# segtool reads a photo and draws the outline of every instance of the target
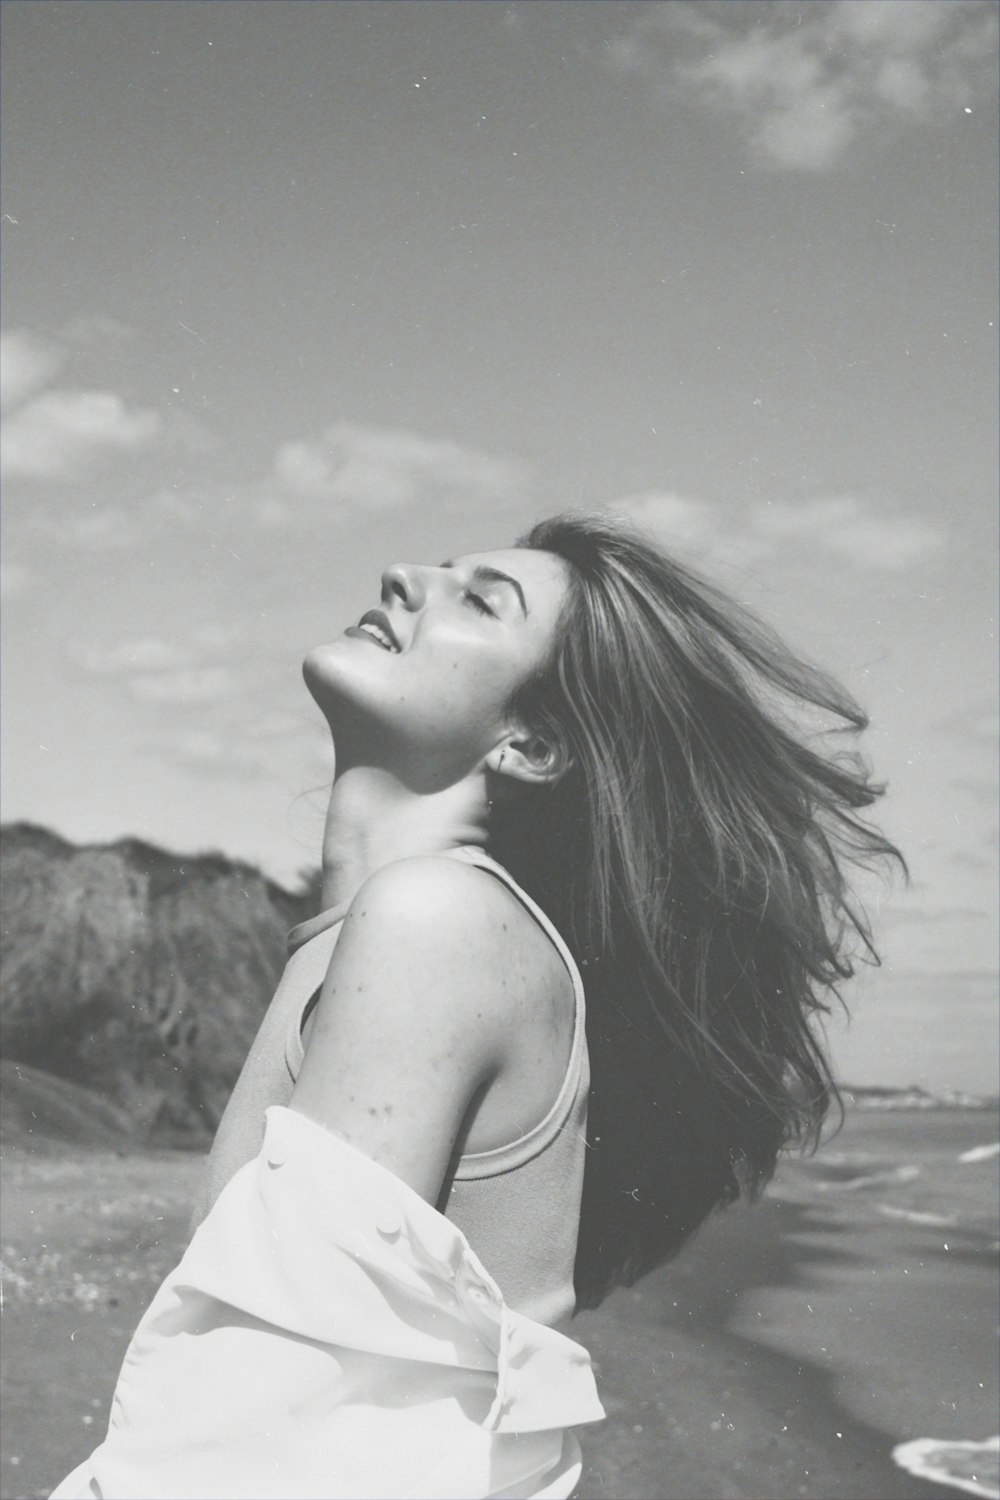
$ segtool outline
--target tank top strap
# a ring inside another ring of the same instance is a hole
[[[483,1152],[465,1154],[460,1158],[455,1180],[492,1176],[519,1167],[545,1149],[559,1133],[571,1112],[583,1079],[586,1046],[584,986],[577,964],[564,940],[551,920],[532,898],[520,887],[508,870],[477,846],[460,846],[448,852],[452,856],[482,869],[502,882],[523,906],[546,934],[561,957],[573,985],[575,1007],[573,1039],[566,1073],[553,1105],[541,1121],[518,1139],[506,1145]]]
[[[505,884],[547,935],[560,955],[572,981],[579,1008],[582,1004],[584,992],[582,979],[577,965],[565,941],[551,920],[543,910],[521,887],[507,869],[478,846],[466,845],[449,851],[450,855],[482,868]]]

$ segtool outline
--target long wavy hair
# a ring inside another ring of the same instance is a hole
[[[538,523],[518,544],[558,555],[569,566],[568,594],[550,660],[518,693],[512,707],[527,725],[561,752],[571,767],[556,786],[528,794],[496,815],[490,847],[560,925],[584,973],[592,1080],[584,1187],[575,1275],[578,1311],[672,1257],[713,1209],[762,1190],[786,1144],[814,1145],[829,1107],[841,1101],[815,1023],[860,958],[878,962],[867,922],[848,885],[850,867],[903,859],[894,846],[858,815],[883,792],[843,740],[866,727],[866,715],[833,679],[800,660],[762,623],[622,520],[607,515],[570,513]],[[803,708],[822,721],[811,730],[803,722]],[[830,748],[831,729],[841,734],[841,748]]]

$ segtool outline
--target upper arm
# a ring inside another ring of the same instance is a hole
[[[442,858],[413,858],[386,867],[367,880],[351,904],[323,986],[291,1105],[394,1173],[432,1204],[437,1200],[466,1110],[476,1091],[498,1073],[504,1058],[505,984],[502,923],[496,919],[494,883],[469,867]]]

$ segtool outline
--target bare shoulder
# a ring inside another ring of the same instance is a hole
[[[400,860],[377,871],[358,892],[345,920],[344,943],[352,924],[355,938],[367,944],[391,939],[396,952],[447,980],[441,995],[445,1004],[460,1004],[475,997],[487,1002],[494,1032],[509,1039],[508,1025],[526,1008],[536,1012],[547,994],[564,995],[570,987],[564,965],[552,942],[506,884],[484,869],[448,857],[422,856]]]
[[[477,868],[452,858],[437,856],[413,856],[386,865],[367,879],[351,903],[344,925],[370,919],[394,922],[407,931],[428,922],[442,924],[438,930],[441,937],[463,930],[469,921],[486,930],[510,898],[500,883]]]
[[[503,1017],[497,1015],[490,980],[502,972],[505,925],[500,916],[505,894],[495,880],[450,858],[423,856],[400,860],[378,870],[359,889],[346,914],[328,978],[331,988],[376,996],[383,1015],[400,1010],[418,1010],[424,1027],[447,1026],[454,1047],[463,1024],[473,1016],[481,1022],[494,1017],[497,1025],[480,1025],[468,1038],[469,1046],[483,1050],[492,1035],[499,1035]],[[487,1016],[481,1004],[485,990],[490,1003]]]
[[[522,953],[532,921],[506,889],[489,874],[446,857],[404,859],[378,870],[360,889],[351,904],[323,986],[291,1104],[391,1169],[433,1203],[470,1103],[508,1069],[525,990],[520,971],[532,962]]]

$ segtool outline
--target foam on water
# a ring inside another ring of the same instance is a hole
[[[948,1216],[927,1212],[922,1212],[880,1203],[877,1207],[879,1212],[886,1216],[901,1219],[915,1223],[933,1227],[954,1227],[958,1226],[958,1220],[953,1216]]]
[[[898,1466],[910,1473],[940,1484],[945,1484],[989,1500],[1000,1500],[1000,1435],[981,1442],[922,1438],[898,1445],[892,1451],[892,1457]]]
[[[1000,1153],[1000,1142],[975,1147],[960,1154],[957,1159],[960,1163],[969,1164],[992,1159]]]
[[[899,1184],[912,1181],[921,1175],[921,1167],[914,1165],[905,1165],[865,1174],[850,1179],[831,1182],[818,1182],[815,1187],[822,1191],[849,1191],[872,1187]]]

